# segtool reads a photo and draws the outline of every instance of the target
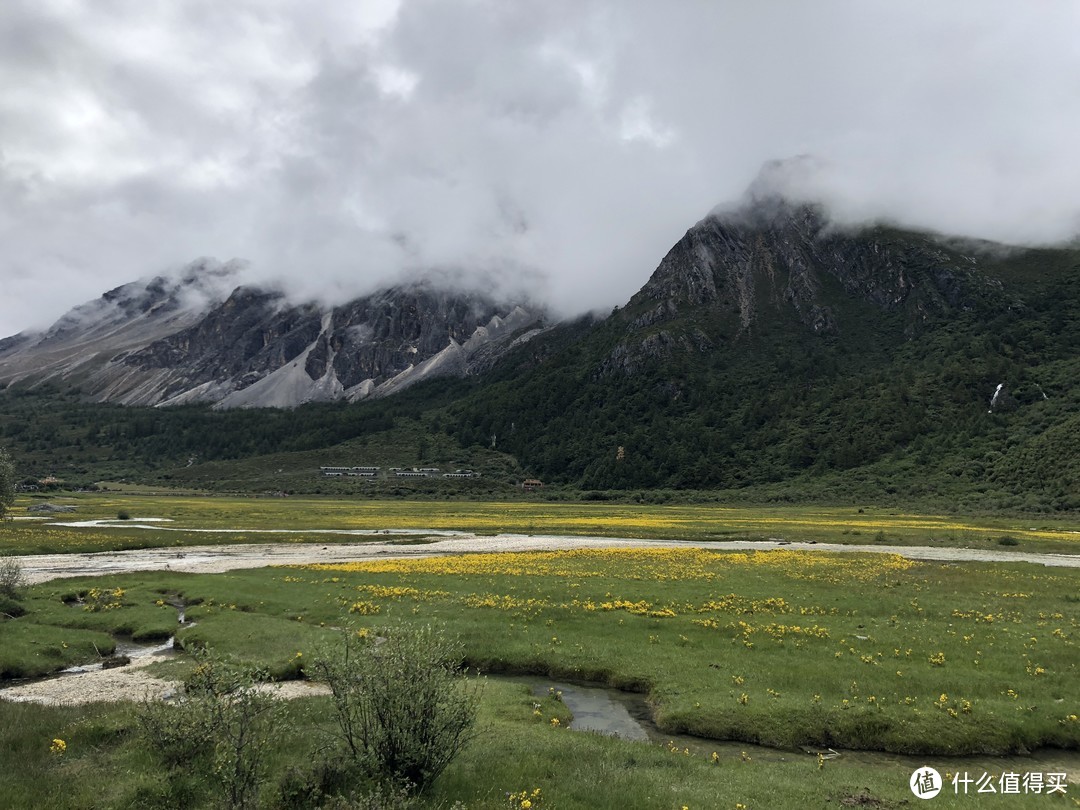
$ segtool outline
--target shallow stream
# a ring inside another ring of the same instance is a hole
[[[110,661],[125,658],[130,660],[125,664],[114,664],[115,667],[127,666],[136,661],[156,656],[167,657],[175,654],[174,646],[175,636],[170,636],[166,639],[139,643],[130,639],[117,639],[113,653],[96,662],[68,667],[48,675],[35,678],[13,679],[12,684],[33,683],[65,676],[100,671],[106,668]],[[195,622],[190,622],[186,620],[185,605],[170,603],[178,612],[178,629],[184,629],[195,626]],[[73,602],[72,607],[80,607],[80,602]]]
[[[620,737],[628,740],[657,743],[667,747],[709,757],[714,751],[722,759],[752,759],[764,761],[789,761],[823,754],[826,759],[867,766],[897,766],[913,770],[930,765],[941,771],[999,774],[1008,771],[1022,774],[1035,771],[1066,773],[1068,781],[1075,785],[1080,781],[1080,752],[1055,749],[1041,749],[1029,755],[948,757],[939,755],[911,756],[883,752],[826,748],[803,751],[792,751],[738,742],[717,741],[685,735],[665,733],[658,728],[652,718],[652,711],[643,695],[600,686],[576,684],[538,676],[489,676],[494,680],[527,685],[534,696],[548,697],[551,689],[561,693],[561,699],[574,716],[569,729]]]
[[[128,657],[131,662],[153,656],[167,656],[174,653],[174,637],[170,636],[167,640],[146,643],[118,640],[113,655],[103,661],[88,664],[71,666],[60,671],[57,675],[61,676],[65,675],[99,671],[103,669],[105,661],[122,657]]]

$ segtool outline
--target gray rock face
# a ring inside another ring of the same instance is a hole
[[[664,360],[679,354],[688,355],[703,354],[715,348],[712,342],[701,330],[693,330],[688,333],[675,333],[665,330],[649,332],[642,337],[629,340],[616,346],[608,357],[601,363],[594,376],[601,377],[616,370],[627,375],[634,375],[640,372],[644,364],[653,360]]]
[[[167,405],[207,402],[219,407],[290,407],[306,402],[386,396],[424,379],[474,373],[473,357],[486,368],[527,327],[536,325],[542,315],[480,295],[452,292],[424,283],[384,290],[335,307],[289,303],[280,292],[241,286],[224,295],[194,294],[207,269],[200,266],[178,280],[155,279],[145,284],[127,285],[71,312],[43,335],[19,335],[0,346],[0,383],[54,379],[76,384],[96,400],[135,405]]]
[[[663,259],[649,280],[624,308],[625,335],[600,365],[599,376],[614,372],[633,375],[650,362],[697,356],[754,333],[769,323],[801,325],[809,338],[843,336],[846,317],[869,308],[902,318],[906,336],[911,337],[931,322],[955,312],[972,309],[979,300],[1001,295],[991,279],[977,272],[975,259],[931,236],[877,226],[849,233],[830,225],[819,208],[785,200],[773,175],[787,170],[785,164],[768,164],[736,208],[715,211],[687,231]]]
[[[98,299],[74,308],[45,332],[20,334],[0,341],[0,384],[47,380],[80,382],[109,363],[117,361],[157,339],[196,323],[208,308],[223,300],[243,266],[237,262],[222,264],[204,258],[192,263],[176,276],[131,283],[111,290]],[[107,386],[103,383],[92,387],[102,390]]]
[[[693,227],[670,251],[635,300],[656,302],[635,324],[639,329],[673,317],[687,306],[705,306],[736,315],[739,331],[751,330],[765,314],[786,309],[815,334],[838,334],[842,329],[830,299],[840,295],[870,303],[885,311],[905,310],[914,326],[950,310],[970,307],[973,281],[969,260],[929,239],[913,240],[880,227],[852,235],[828,227],[820,213],[810,206],[793,206],[780,200],[754,200],[749,206],[727,214],[713,213]]]
[[[142,405],[170,405],[204,402],[220,407],[291,407],[305,402],[385,396],[432,377],[468,375],[492,368],[507,350],[543,330],[543,315],[478,293],[451,292],[428,281],[384,290],[335,306],[289,303],[280,292],[235,285],[235,266],[197,261],[180,278],[125,285],[69,313],[45,333],[0,340],[0,383],[65,381],[97,400]],[[808,338],[844,336],[845,320],[874,310],[901,318],[908,338],[929,322],[975,306],[978,301],[1000,293],[991,280],[977,272],[975,259],[929,236],[876,227],[849,234],[829,225],[816,207],[788,202],[777,189],[789,166],[770,163],[736,210],[716,211],[687,231],[616,320],[625,330],[595,372],[634,374],[652,363],[707,354],[773,323],[804,329]]]

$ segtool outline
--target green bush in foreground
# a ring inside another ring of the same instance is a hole
[[[18,599],[26,583],[22,567],[18,559],[8,555],[0,555],[0,596],[9,599]]]
[[[185,681],[175,703],[146,701],[138,714],[138,725],[143,737],[174,780],[174,788],[180,783],[175,778],[185,771],[193,771],[196,777],[206,774],[219,789],[222,805],[231,808],[257,807],[260,782],[264,776],[266,751],[283,724],[282,703],[256,689],[257,671],[230,665],[206,650],[195,653],[199,663]]]
[[[472,737],[479,701],[478,688],[460,671],[464,648],[430,625],[412,627],[401,625],[361,636],[353,631],[344,631],[338,644],[324,647],[313,664],[313,675],[327,682],[332,693],[339,735],[351,758],[374,777],[413,785],[420,790],[430,784],[447,766]]]

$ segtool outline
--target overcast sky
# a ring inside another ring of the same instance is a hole
[[[812,153],[820,169],[799,190],[824,198],[843,219],[891,218],[907,224],[1018,243],[1071,239],[1080,229],[1080,6],[1074,2],[957,1],[523,0],[2,0],[0,21],[0,336],[50,323],[65,310],[123,282],[177,268],[198,257],[244,258],[252,280],[278,279],[297,296],[343,299],[422,268],[449,269],[510,288],[519,283],[564,313],[621,304],[642,285],[670,246],[715,205],[738,197],[766,160]]]

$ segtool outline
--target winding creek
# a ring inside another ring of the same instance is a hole
[[[124,666],[143,659],[164,657],[175,654],[174,645],[174,637],[170,636],[166,641],[143,644],[131,641],[117,640],[115,650],[111,656],[98,662],[68,667],[59,672],[58,676],[95,672],[110,668],[107,663],[111,660],[128,659],[128,664],[120,664],[116,666]]]
[[[665,733],[656,726],[645,696],[600,686],[579,684],[536,676],[488,676],[497,681],[524,684],[535,697],[548,697],[551,689],[561,693],[561,700],[574,716],[569,728],[577,731],[616,736],[627,740],[653,743],[707,757],[716,752],[721,759],[738,760],[747,758],[763,761],[788,761],[823,754],[826,760],[838,760],[849,765],[902,767],[913,771],[930,763],[942,770],[997,773],[1008,771],[1023,773],[1034,771],[1066,773],[1068,781],[1074,784],[1080,781],[1080,752],[1055,749],[1042,749],[1025,756],[910,756],[883,752],[825,748],[802,751],[790,751],[739,742],[716,741],[686,735]]]
[[[150,680],[140,675],[131,675],[145,666],[178,655],[173,634],[165,639],[140,642],[131,639],[117,638],[112,653],[106,656],[99,653],[100,661],[70,666],[43,677],[13,679],[0,689],[0,699],[31,702],[89,702],[99,693],[98,700],[138,698],[142,696],[126,693],[122,684],[111,684],[112,688],[101,693],[95,691],[107,680],[136,682]],[[193,627],[198,623],[186,619],[186,606],[181,603],[170,603],[177,611],[177,630]],[[80,607],[82,602],[73,602],[72,607]],[[57,690],[62,680],[65,688]],[[74,700],[64,701],[65,694]]]

